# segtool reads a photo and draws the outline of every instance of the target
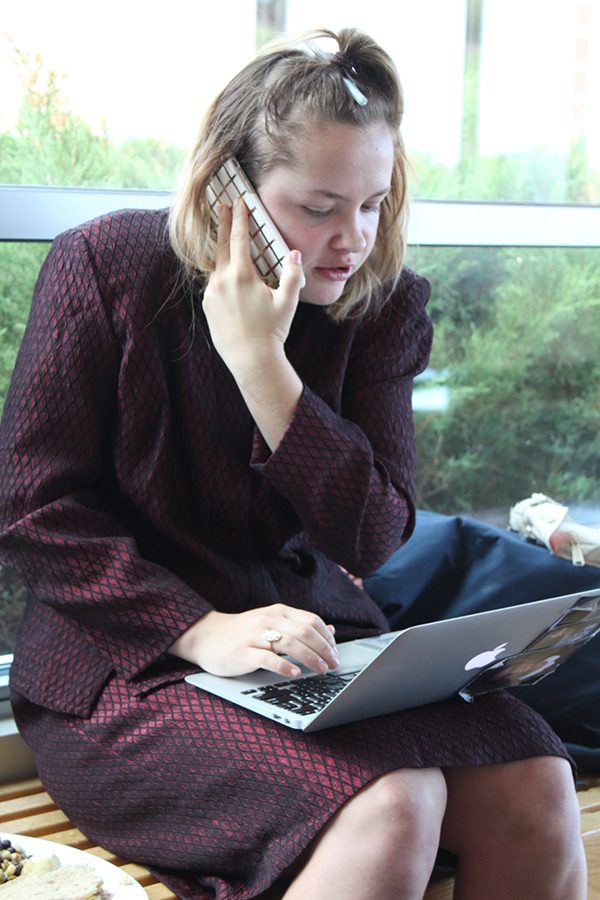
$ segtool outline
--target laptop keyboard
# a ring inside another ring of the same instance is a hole
[[[312,675],[246,690],[241,693],[262,701],[279,707],[287,711],[301,715],[308,715],[319,712],[323,708],[357,675],[359,670],[339,674],[332,672],[321,675]]]

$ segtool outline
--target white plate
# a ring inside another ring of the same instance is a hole
[[[15,847],[19,847],[28,855],[35,856],[48,857],[54,854],[62,865],[88,865],[103,879],[103,887],[111,896],[111,900],[148,900],[148,895],[139,883],[132,878],[128,874],[109,862],[90,853],[55,842],[31,837],[7,833],[0,831],[0,840],[8,839]]]

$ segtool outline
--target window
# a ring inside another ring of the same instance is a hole
[[[390,27],[390,7],[387,3],[325,0],[288,0],[288,25],[293,31],[323,22],[338,27],[351,23],[371,33],[394,57],[403,83],[405,96],[404,136],[416,175],[413,194],[421,198],[482,200],[487,199],[533,203],[600,203],[600,128],[597,111],[600,107],[600,5],[590,0],[470,0],[400,0],[394,6],[394,27]]]
[[[600,251],[600,4],[587,0],[423,0],[399,0],[394,8],[394,28],[390,28],[390,3],[328,0],[230,0],[218,6],[174,0],[167,11],[153,2],[141,7],[106,0],[103,16],[90,22],[72,19],[73,3],[58,0],[50,6],[41,1],[4,9],[0,54],[0,182],[0,268],[0,405],[8,381],[37,271],[49,241],[57,232],[106,210],[127,206],[165,206],[206,102],[272,32],[352,24],[369,32],[395,57],[404,87],[406,104],[404,134],[413,169],[409,264],[430,278],[436,335],[431,367],[415,389],[415,416],[419,450],[419,503],[442,512],[466,511],[504,524],[509,504],[538,489],[591,515],[599,502],[600,439],[597,435]],[[1,602],[22,604],[22,588],[0,571]],[[12,649],[13,628],[0,636],[0,652]]]
[[[93,21],[69,0],[47,4],[38,1],[4,9],[0,41],[0,74],[3,87],[0,103],[0,182],[8,183],[126,188],[172,189],[186,148],[192,144],[203,109],[220,87],[255,50],[255,4],[246,0],[229,0],[222,4],[190,3],[185,0],[172,0],[168,8],[153,1],[143,5],[107,0]]]
[[[599,301],[600,255],[597,249],[530,247],[476,247],[414,247],[410,254],[417,270],[430,278],[433,287],[430,310],[436,328],[430,378],[416,386],[415,418],[418,441],[419,505],[442,512],[464,511],[505,526],[509,507],[536,490],[579,506],[578,517],[591,523],[600,503],[600,437],[598,431],[600,367],[597,356],[600,327]],[[437,388],[438,407],[419,411],[419,390]]]

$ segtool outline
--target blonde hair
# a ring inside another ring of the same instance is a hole
[[[379,285],[399,279],[406,247],[407,199],[407,165],[400,127],[403,111],[403,96],[395,65],[387,53],[366,34],[350,27],[336,33],[323,28],[291,38],[285,36],[269,43],[232,80],[211,104],[203,121],[196,144],[189,156],[169,215],[169,241],[188,275],[202,281],[215,269],[216,229],[211,219],[205,190],[211,177],[229,157],[236,157],[259,192],[262,179],[278,164],[294,165],[294,138],[306,130],[307,123],[347,123],[362,127],[382,121],[388,124],[394,140],[394,161],[390,191],[382,206],[376,242],[370,256],[348,282],[340,299],[326,310],[337,320],[363,313],[386,300],[382,292],[375,290]],[[325,40],[337,44],[337,53],[325,53],[317,49]],[[348,85],[348,79],[368,101],[363,106]]]

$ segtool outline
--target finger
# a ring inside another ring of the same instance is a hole
[[[233,208],[230,241],[230,251],[232,259],[238,262],[252,264],[250,248],[250,239],[248,217],[248,209],[242,199],[238,198],[234,201]]]
[[[265,631],[261,636],[260,646],[269,645],[271,650],[276,653],[286,654],[304,665],[313,671],[322,673],[337,667],[339,660],[337,649],[332,642],[332,635],[323,623],[325,636],[305,621],[294,621],[288,618],[283,620],[274,633],[281,636],[275,641],[270,641],[266,636],[270,630]]]
[[[331,648],[323,643],[317,650],[305,641],[292,635],[285,635],[278,644],[279,652],[283,652],[289,657],[295,660],[313,672],[322,674],[335,669],[339,664],[339,659]]]
[[[251,648],[248,652],[248,656],[251,662],[252,671],[261,668],[279,674],[287,678],[295,678],[302,674],[302,671],[298,665],[274,652]]]
[[[284,258],[282,269],[282,276],[280,280],[280,286],[285,290],[300,290],[306,285],[306,280],[302,266],[302,253],[298,250],[293,250]]]
[[[230,258],[230,240],[232,225],[232,209],[224,204],[219,204],[217,208],[218,220],[217,238],[216,265],[217,268],[226,266]]]
[[[278,288],[274,293],[274,301],[276,305],[285,306],[289,304],[295,308],[298,302],[300,292],[305,285],[306,281],[302,265],[302,257],[300,251],[296,250],[292,250],[284,259],[282,268],[282,272]]]
[[[322,637],[329,647],[336,650],[335,631],[333,626],[328,625],[316,614],[290,607],[284,605],[281,609],[281,614],[303,628],[313,629]],[[299,636],[297,629],[294,629],[294,635]],[[274,607],[274,612],[279,612],[278,607]]]

